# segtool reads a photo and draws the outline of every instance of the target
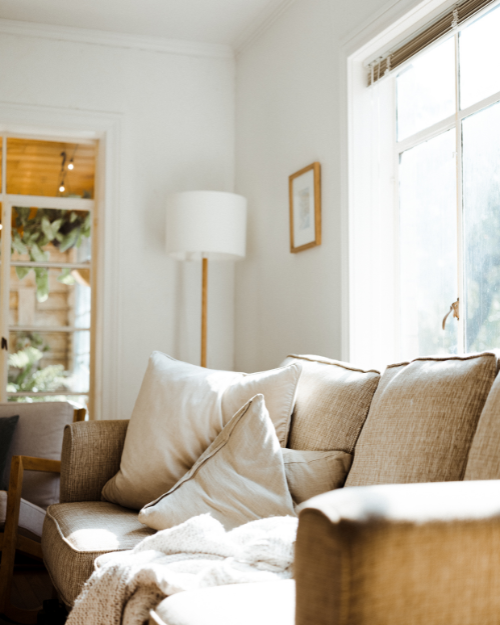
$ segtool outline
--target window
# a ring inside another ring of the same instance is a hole
[[[88,406],[92,385],[91,366],[92,300],[91,293],[94,192],[96,141],[74,143],[14,137],[3,137],[2,158],[0,312],[2,344],[0,367],[1,376],[0,393],[2,401],[37,401],[72,400]]]
[[[399,193],[401,357],[408,358],[426,354],[477,351],[500,346],[500,75],[484,63],[484,59],[500,58],[500,43],[497,36],[500,25],[500,8],[495,8],[446,40],[417,56],[395,75]],[[460,320],[449,315],[442,329],[443,318],[454,302]]]
[[[385,34],[356,53],[349,62],[351,79],[354,85],[350,92],[351,138],[349,218],[350,228],[350,358],[373,365],[431,354],[462,353],[500,347],[500,74],[495,70],[500,53],[500,8],[484,0],[467,0],[393,52],[377,57],[368,70],[370,87],[366,88],[366,66],[358,62],[368,49],[377,50]],[[422,14],[405,17],[386,33],[407,29],[422,20]],[[382,45],[391,50],[389,38]]]

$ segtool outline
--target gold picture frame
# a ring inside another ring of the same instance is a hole
[[[290,236],[290,252],[295,253],[321,245],[321,167],[319,162],[315,162],[289,176]]]

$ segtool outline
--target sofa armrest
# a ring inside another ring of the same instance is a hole
[[[295,558],[296,598],[296,625],[388,625],[404,625],[456,623],[467,625],[497,622],[500,606],[500,481],[472,481],[349,488],[333,491],[312,499],[301,506]]]
[[[100,501],[102,488],[108,480],[116,474],[119,468],[128,425],[128,420],[112,420],[108,421],[91,421],[74,423],[65,427],[63,442],[61,467],[60,502],[64,503],[90,501]]]

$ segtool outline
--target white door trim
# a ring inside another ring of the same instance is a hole
[[[95,197],[97,208],[93,219],[98,220],[97,237],[94,247],[97,257],[92,261],[97,272],[94,325],[95,385],[93,389],[94,402],[93,419],[116,419],[120,416],[119,389],[121,377],[120,347],[122,338],[121,301],[121,281],[119,257],[120,227],[119,215],[121,114],[21,104],[0,101],[0,133],[35,136],[51,140],[99,139],[99,150],[96,167],[96,186]]]

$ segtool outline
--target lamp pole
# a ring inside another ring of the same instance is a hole
[[[201,367],[207,367],[207,311],[208,289],[208,259],[204,257],[202,260],[202,304],[201,327]]]

